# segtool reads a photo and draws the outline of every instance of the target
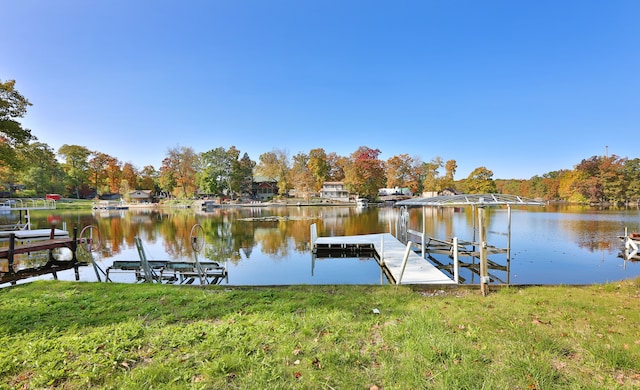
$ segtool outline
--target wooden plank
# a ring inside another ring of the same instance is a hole
[[[384,266],[390,273],[394,283],[399,280],[402,270],[402,265],[406,249],[406,246],[390,234],[386,233],[382,234],[374,234],[347,236],[325,237],[318,237],[314,244],[314,248],[319,246],[338,247],[349,245],[362,244],[373,244],[376,251]],[[455,282],[422,257],[411,251],[402,277],[401,284],[455,284]]]

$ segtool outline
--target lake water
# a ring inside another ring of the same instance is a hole
[[[361,210],[351,207],[303,207],[244,207],[215,209],[210,212],[187,210],[135,210],[80,212],[73,211],[31,212],[32,228],[49,228],[51,215],[57,216],[70,229],[92,225],[98,226],[104,247],[96,257],[100,266],[106,269],[114,260],[135,260],[139,258],[134,242],[135,237],[141,237],[148,260],[177,260],[190,259],[211,260],[226,264],[229,276],[221,285],[351,284],[383,284],[388,283],[374,260],[369,258],[332,258],[316,259],[312,256],[310,244],[310,225],[316,223],[319,236],[332,236],[392,232],[396,231],[399,208],[371,208]],[[625,226],[630,231],[640,231],[640,212],[636,210],[594,210],[589,208],[545,206],[547,207],[511,208],[511,256],[508,264],[505,254],[488,257],[499,264],[508,265],[509,271],[491,271],[496,278],[515,284],[580,284],[599,283],[630,278],[640,275],[640,263],[623,260],[619,255]],[[418,209],[410,209],[408,223],[410,229],[424,231],[428,236],[443,239],[454,237],[471,242],[474,238],[474,214],[471,208]],[[503,248],[508,246],[508,209],[492,208],[487,211],[488,244]],[[189,240],[193,224],[199,224],[204,228],[206,245],[201,253],[194,253]],[[96,277],[92,267],[81,267],[80,281],[95,281]],[[479,278],[464,268],[460,273],[466,283],[477,283]],[[134,283],[133,274],[113,274],[112,280]],[[1,224],[17,219],[17,214],[0,215]],[[438,261],[446,264],[451,261],[446,255],[434,255]],[[73,272],[59,274],[60,279],[74,280]]]

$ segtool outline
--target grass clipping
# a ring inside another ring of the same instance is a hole
[[[416,291],[406,287],[384,286],[304,286],[252,288],[199,287],[42,281],[0,289],[1,388],[186,388],[363,389],[472,388],[533,389],[566,388],[633,388],[640,385],[640,279],[586,287],[556,286],[504,288],[483,298],[478,291],[462,287],[445,291]]]

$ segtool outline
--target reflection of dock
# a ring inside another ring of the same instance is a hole
[[[374,234],[332,237],[312,237],[314,256],[319,256],[331,257],[331,255],[338,256],[342,253],[352,253],[357,255],[359,249],[375,251],[375,257],[393,284],[455,284],[455,282],[435,267],[408,248],[390,234]]]
[[[623,241],[624,250],[620,253],[620,257],[626,260],[640,261],[639,246],[640,248],[640,233],[635,232],[631,233],[627,233],[627,228],[625,228],[625,235],[620,237]]]

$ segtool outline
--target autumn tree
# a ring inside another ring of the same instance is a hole
[[[108,191],[111,193],[119,193],[120,189],[121,179],[121,162],[117,158],[111,157],[107,162],[106,171],[108,186]]]
[[[194,196],[196,189],[196,171],[198,170],[199,160],[197,155],[191,147],[176,147],[169,149],[160,169],[160,176],[159,180],[161,185],[166,192],[170,193],[179,198],[188,198]]]
[[[362,197],[373,199],[377,197],[379,189],[385,187],[385,171],[384,162],[377,157],[381,153],[379,149],[372,149],[365,146],[360,146],[355,152],[351,154],[350,162],[345,169],[345,186],[352,192],[357,194]]]
[[[327,181],[343,181],[345,177],[345,168],[349,163],[349,158],[339,155],[334,152],[332,152],[327,155],[328,172],[326,178]]]
[[[139,174],[137,169],[132,163],[128,162],[123,164],[121,172],[122,181],[123,179],[127,182],[128,189],[132,190],[135,189],[139,189]]]
[[[297,197],[301,197],[307,199],[309,199],[316,183],[316,178],[309,167],[311,159],[307,154],[300,152],[293,157],[293,163],[289,173],[289,181],[292,185]]]
[[[290,167],[288,152],[285,150],[275,148],[273,151],[261,154],[259,158],[259,162],[256,168],[257,173],[270,179],[277,181],[280,195],[286,195],[290,188],[290,184],[288,181],[288,174]]]
[[[574,196],[575,192],[573,190],[577,176],[576,170],[560,170],[558,177],[558,197],[563,200],[570,201],[575,201]]]
[[[604,197],[604,188],[603,183],[599,176],[600,172],[601,156],[593,156],[587,159],[584,159],[574,167],[577,173],[577,177],[574,186],[574,190],[578,192],[586,201],[593,202],[600,202]]]
[[[454,182],[455,184],[454,177],[457,170],[457,164],[456,160],[450,159],[452,160],[447,160],[444,166],[445,170],[445,174],[441,181],[441,185],[442,189],[446,189],[450,188],[452,189],[455,187]]]
[[[58,149],[58,153],[64,161],[63,168],[66,174],[67,180],[67,184],[71,190],[71,191],[75,193],[76,198],[80,199],[80,190],[82,186],[87,184],[87,180],[89,175],[89,168],[88,159],[91,153],[86,147],[77,145],[70,145],[64,144]]]
[[[17,167],[18,160],[15,154],[15,147],[19,145],[23,145],[37,138],[28,129],[24,129],[21,124],[15,119],[22,118],[26,114],[27,108],[31,103],[15,89],[15,80],[10,80],[3,82],[0,79],[0,165],[12,167]]]
[[[431,160],[431,162],[423,164],[423,190],[427,192],[433,192],[438,193],[442,188],[442,183],[439,176],[439,170],[444,165],[443,161],[441,157],[437,156]]]
[[[98,192],[103,193],[108,192],[108,187],[106,184],[106,176],[107,178],[106,168],[109,160],[113,158],[113,157],[105,153],[94,151],[91,155],[88,161],[88,169],[89,167],[88,178],[89,182],[91,183]]]
[[[390,188],[394,188],[396,187],[401,188],[406,187],[411,178],[412,164],[413,159],[407,154],[402,154],[389,158],[386,162],[386,185]]]
[[[412,157],[406,154],[402,154],[388,159],[385,165],[386,182],[387,188],[407,188],[414,194],[422,191],[422,181],[424,173],[423,163],[419,157]]]
[[[310,172],[314,179],[313,191],[320,191],[324,182],[326,181],[329,176],[330,168],[331,168],[325,150],[321,148],[311,149],[308,156],[308,161],[307,166]]]
[[[469,175],[465,183],[466,185],[466,192],[470,194],[495,193],[497,192],[496,185],[493,179],[493,172],[485,167],[484,166],[474,169]]]

